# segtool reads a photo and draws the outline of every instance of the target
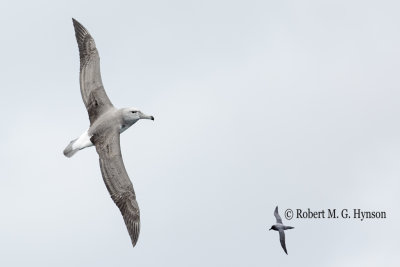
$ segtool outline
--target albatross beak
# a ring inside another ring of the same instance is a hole
[[[152,116],[147,115],[142,113],[140,117],[142,119],[146,119],[153,120],[154,122],[154,117]]]

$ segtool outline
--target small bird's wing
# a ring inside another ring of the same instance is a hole
[[[94,144],[99,155],[100,166],[103,179],[112,199],[119,208],[124,220],[131,239],[132,245],[135,246],[140,232],[140,213],[133,186],[126,171],[122,158],[120,147],[120,135],[117,129],[108,130],[99,135],[95,135],[90,139]]]
[[[113,106],[104,89],[101,78],[100,67],[100,58],[94,40],[88,31],[79,22],[72,18],[79,50],[80,58],[80,85],[82,98],[88,112],[91,124],[103,113]]]
[[[284,230],[279,230],[279,234],[280,240],[281,245],[285,253],[288,254],[287,251],[285,241],[285,235]]]
[[[282,225],[282,220],[278,212],[278,206],[276,206],[276,208],[274,212],[274,216],[276,217],[276,221],[277,223],[281,223]]]

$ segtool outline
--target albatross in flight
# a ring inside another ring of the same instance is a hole
[[[287,226],[283,225],[282,220],[278,212],[278,207],[277,205],[274,212],[274,216],[276,217],[276,224],[272,226],[269,230],[274,230],[279,232],[280,242],[283,249],[286,254],[288,254],[287,251],[285,241],[285,235],[284,230],[292,229],[295,227]]]
[[[111,197],[120,210],[124,220],[131,239],[132,245],[135,246],[137,242],[140,230],[140,213],[133,186],[126,171],[122,158],[120,146],[120,134],[141,119],[147,119],[154,120],[154,117],[146,115],[136,108],[124,108],[118,109],[113,106],[104,89],[101,78],[100,69],[100,58],[94,40],[87,30],[76,20],[72,18],[79,50],[80,60],[80,86],[82,98],[88,113],[91,127],[78,138],[74,140],[65,148],[64,153],[65,157],[71,157],[80,150],[94,145],[99,156],[100,167],[104,182]]]

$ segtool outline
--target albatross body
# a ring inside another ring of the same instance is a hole
[[[78,151],[87,147],[95,146],[96,150],[99,155],[100,167],[104,182],[113,200],[120,210],[126,225],[133,247],[137,242],[140,230],[140,213],[133,186],[125,169],[120,148],[120,134],[141,119],[147,119],[154,120],[154,117],[146,115],[136,108],[126,108],[118,109],[113,106],[105,91],[101,80],[100,67],[100,58],[94,40],[86,29],[77,21],[73,18],[73,22],[80,55],[80,85],[82,98],[89,115],[90,125],[89,129],[83,133],[80,137],[70,142],[64,151],[64,156],[71,157]]]

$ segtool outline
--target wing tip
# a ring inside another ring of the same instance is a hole
[[[137,221],[133,223],[133,229],[129,229],[128,227],[128,231],[131,239],[132,246],[135,247],[138,241],[140,232],[140,221]]]
[[[78,26],[83,27],[81,23],[74,18],[72,16],[72,20],[74,27],[80,27]]]
[[[80,68],[82,69],[85,65],[90,57],[92,53],[97,51],[96,45],[91,35],[87,29],[79,22],[74,18],[72,18],[73,25],[75,33],[76,40],[78,45],[80,60]]]
[[[126,226],[128,233],[130,237],[132,246],[135,247],[138,241],[140,233],[140,213],[138,205],[135,196],[134,192],[133,187],[128,191],[123,192],[115,194],[111,194],[111,198],[120,210]]]
[[[79,28],[83,26],[74,18],[72,18],[73,25],[76,31],[77,28]]]
[[[90,35],[87,29],[79,22],[74,18],[72,18],[72,20],[75,32],[76,38],[78,42],[78,44],[80,44],[84,41],[85,37],[85,36]]]

